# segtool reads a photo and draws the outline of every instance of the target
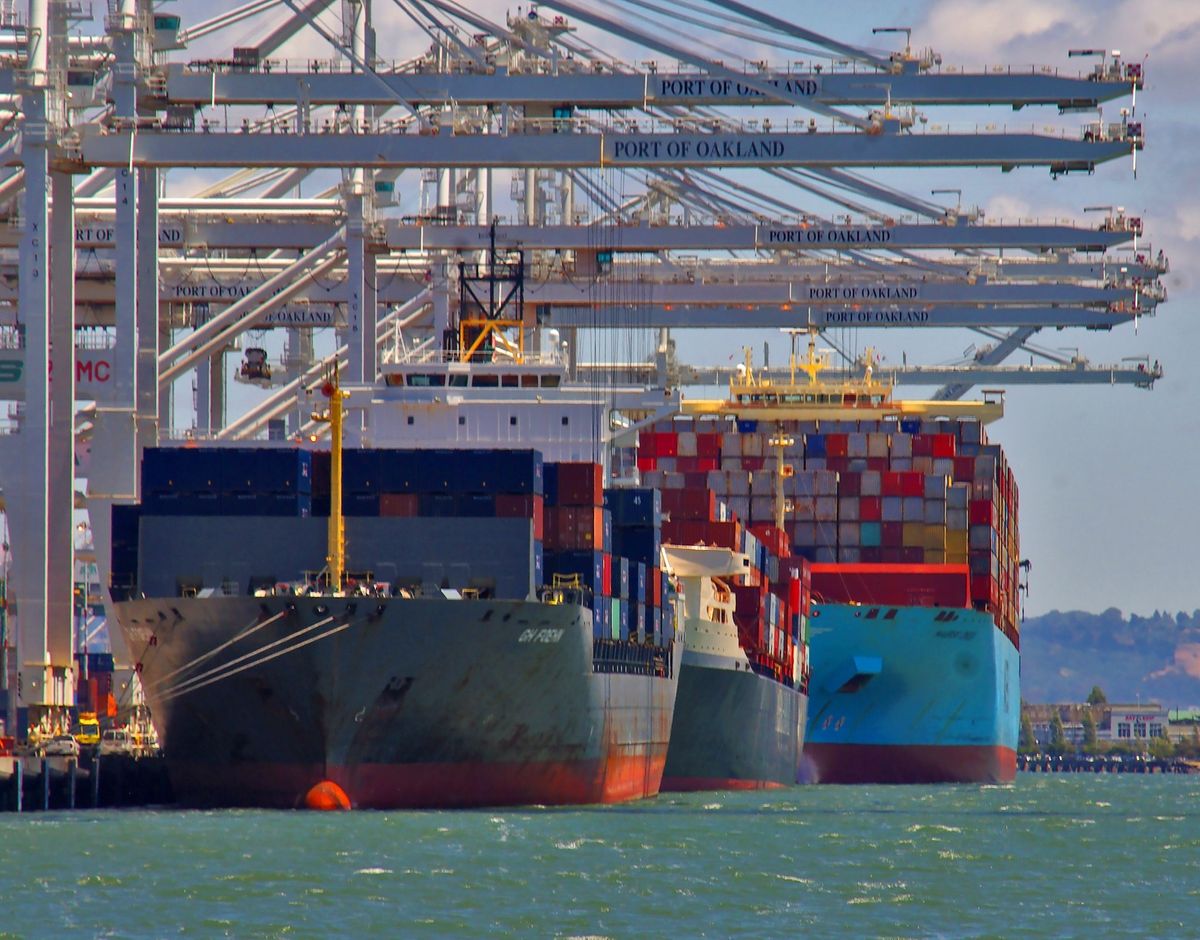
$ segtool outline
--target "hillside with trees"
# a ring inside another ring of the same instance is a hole
[[[1021,626],[1022,680],[1021,698],[1028,702],[1085,702],[1094,686],[1102,687],[1111,702],[1156,701],[1170,708],[1200,708],[1200,612],[1171,614],[1157,611],[1150,616],[1126,615],[1112,607],[1099,614],[1077,611],[1056,611],[1026,620]]]

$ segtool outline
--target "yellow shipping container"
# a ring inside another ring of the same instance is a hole
[[[943,550],[926,548],[924,557],[926,564],[943,564],[947,563],[947,554]]]
[[[946,564],[964,565],[968,564],[968,554],[964,551],[960,552],[956,551],[946,551]]]
[[[947,531],[944,526],[927,524],[925,527],[923,546],[927,551],[932,550],[945,551],[947,543]]]
[[[954,554],[961,554],[965,559],[968,549],[968,532],[964,531],[948,530],[946,534],[946,552]]]
[[[924,543],[924,535],[925,525],[921,522],[903,522],[902,539],[904,547],[923,547]]]

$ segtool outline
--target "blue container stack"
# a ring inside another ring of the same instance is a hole
[[[311,453],[298,448],[148,448],[144,453],[142,465],[143,513],[150,516],[190,516],[252,515],[304,517],[310,515],[313,477]]]

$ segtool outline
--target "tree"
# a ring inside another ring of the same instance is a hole
[[[1064,726],[1060,715],[1056,710],[1053,715],[1050,727],[1050,731],[1049,752],[1055,754],[1064,754],[1068,748]]]
[[[1034,753],[1037,748],[1037,744],[1031,720],[1028,715],[1022,715],[1019,734],[1018,749],[1019,753]]]
[[[1084,713],[1082,720],[1083,732],[1083,744],[1085,751],[1089,751],[1095,750],[1097,743],[1097,730],[1095,721],[1090,710]]]
[[[1099,685],[1094,685],[1087,699],[1088,705],[1100,705],[1107,704],[1107,698],[1104,692]]]
[[[1175,756],[1175,748],[1170,739],[1165,736],[1159,736],[1151,739],[1148,746],[1148,751],[1151,757],[1157,760],[1162,759],[1169,759]]]

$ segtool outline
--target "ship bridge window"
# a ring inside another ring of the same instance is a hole
[[[561,419],[561,423],[564,427],[569,425],[569,416],[563,415]]]
[[[822,404],[826,404],[830,403],[830,396],[826,394],[817,394],[816,399],[817,403]]]
[[[518,422],[517,416],[511,415],[509,419],[510,426],[516,426]]]
[[[468,384],[469,376],[466,374],[456,374],[448,376],[448,385],[455,387],[466,387]]]
[[[492,375],[477,374],[472,377],[472,384],[476,387],[498,387],[498,376]]]
[[[521,387],[526,388],[534,388],[538,387],[538,375],[530,375],[526,374],[521,376]]]
[[[559,387],[561,377],[557,375],[545,375],[541,377],[541,386],[545,388],[555,388]]]
[[[446,377],[444,375],[432,374],[410,374],[408,377],[408,385],[412,387],[425,387],[444,386]]]
[[[857,403],[857,396],[854,394],[847,394],[842,396],[845,404],[849,405],[853,405]]]
[[[504,387],[518,387],[519,383],[517,375],[506,375],[501,376],[501,385]]]
[[[458,415],[458,426],[465,426],[466,422],[466,417],[463,415]]]

